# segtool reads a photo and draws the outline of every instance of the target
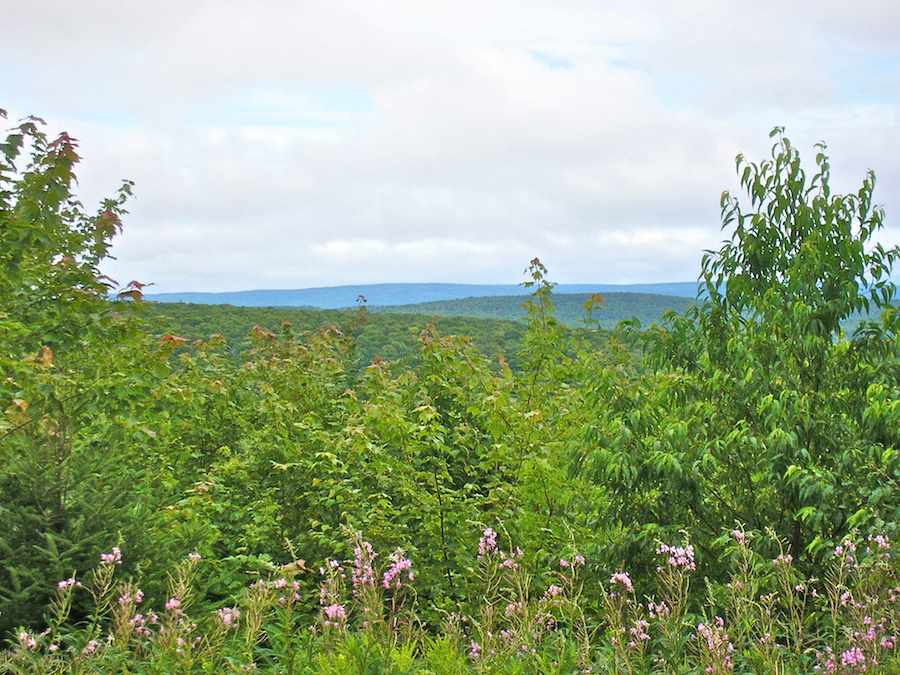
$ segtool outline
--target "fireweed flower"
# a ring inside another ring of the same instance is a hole
[[[693,546],[689,545],[682,547],[671,546],[660,543],[656,551],[656,555],[667,556],[667,562],[670,568],[691,571],[696,569],[695,562],[695,555]],[[662,571],[660,567],[656,571]]]
[[[141,603],[144,596],[143,590],[137,588],[133,597],[127,591],[122,594],[118,599],[118,605],[124,605],[133,602],[137,604]]]
[[[341,580],[345,578],[343,567],[336,561],[329,560],[324,567],[320,568],[320,572],[324,577],[319,588],[319,603],[323,608],[328,607],[335,607],[340,604],[343,593],[343,583]],[[300,598],[296,591],[300,585],[294,582],[293,586],[295,590],[294,596],[296,600]]]
[[[111,564],[122,565],[122,556],[119,547],[113,547],[110,553],[106,554],[101,554],[100,559],[100,565],[105,566]]]
[[[731,659],[734,648],[724,627],[724,621],[721,617],[715,616],[715,626],[707,626],[701,622],[697,627],[697,635],[705,652],[705,660],[709,664],[705,672],[722,672],[721,669],[732,670],[733,666]]]
[[[754,536],[752,532],[745,532],[738,529],[732,530],[732,535],[738,544],[738,545],[742,547],[746,547],[753,538]]]
[[[878,548],[886,550],[890,549],[890,544],[888,539],[884,535],[878,534],[880,535],[869,535],[869,541],[875,543],[878,547]]]
[[[841,661],[842,665],[852,668],[860,668],[862,671],[866,666],[866,658],[862,650],[858,646],[854,646],[841,654]]]
[[[471,638],[470,643],[469,658],[474,661],[476,661],[479,659],[482,649],[481,645]]]
[[[177,609],[181,606],[181,601],[177,598],[172,597],[168,600],[165,606],[165,611],[180,611]]]
[[[521,549],[517,547],[516,550],[507,554],[501,551],[499,554],[502,560],[499,566],[502,569],[506,568],[515,570],[518,569],[518,564],[515,560],[524,556],[524,554]]]
[[[486,528],[483,533],[483,535],[479,541],[478,550],[478,556],[479,560],[489,555],[498,549],[496,541],[497,535],[495,531],[490,528]]]
[[[792,563],[793,559],[790,554],[779,554],[773,561],[773,565],[779,565],[788,566]]]
[[[23,631],[18,634],[18,640],[21,646],[28,650],[33,650],[37,648],[37,641],[34,635]]]
[[[360,539],[360,544],[354,550],[354,560],[352,565],[351,576],[352,584],[355,592],[367,585],[375,586],[375,573],[371,563],[377,555],[369,543]]]
[[[613,586],[621,585],[622,589],[627,593],[633,593],[633,586],[630,578],[627,573],[620,572],[618,573],[614,573],[610,578],[610,584]],[[616,594],[614,590],[612,594]]]
[[[571,567],[573,568],[577,566],[585,567],[585,559],[581,554],[576,554],[571,562],[563,558],[559,562],[560,566],[564,568]]]
[[[818,663],[813,669],[816,672],[820,672],[824,669],[825,672],[834,672],[836,669],[836,663],[832,660],[833,654],[831,647],[825,647],[825,653],[816,653],[816,659]]]
[[[544,593],[543,598],[546,600],[557,597],[564,590],[560,587],[555,585],[550,585]]]
[[[152,633],[146,627],[146,620],[144,616],[138,613],[133,616],[129,622],[137,636],[149,637]]]
[[[842,567],[850,569],[855,569],[859,566],[854,555],[856,552],[856,545],[848,539],[844,541],[842,545],[837,546],[835,549],[835,557],[840,558]]]
[[[236,626],[237,620],[240,618],[241,614],[238,608],[224,607],[217,610],[217,614],[224,628],[228,629]]]
[[[638,642],[645,642],[650,640],[650,636],[647,632],[650,625],[645,619],[639,618],[634,621],[633,627],[629,630],[632,640],[628,645],[633,647],[637,645]]]
[[[403,574],[406,570],[406,576],[409,581],[413,581],[414,575],[411,570],[412,566],[411,561],[405,558],[402,551],[398,550],[390,556],[391,564],[388,569],[383,575],[382,584],[385,589],[389,589],[393,586],[399,589],[402,585],[402,580]]]
[[[340,604],[333,604],[322,608],[327,618],[324,622],[324,626],[338,626],[344,623],[347,618],[345,607]]]

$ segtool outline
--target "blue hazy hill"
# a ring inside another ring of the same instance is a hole
[[[519,285],[493,285],[417,283],[353,285],[289,290],[254,290],[230,292],[193,292],[146,294],[145,300],[170,303],[223,304],[245,307],[303,307],[325,309],[336,309],[356,306],[358,296],[364,296],[368,306],[395,306],[478,297],[528,295],[531,291]],[[555,294],[608,293],[639,293],[694,298],[697,292],[697,282],[673,282],[669,283],[617,285],[609,284],[559,284],[554,289]]]

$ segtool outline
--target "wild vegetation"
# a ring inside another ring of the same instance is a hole
[[[771,159],[737,164],[750,204],[722,196],[726,244],[703,257],[704,300],[628,337],[645,355],[641,369],[614,339],[568,328],[554,318],[553,286],[538,259],[529,266],[527,317],[517,353],[486,358],[471,340],[427,327],[417,333],[415,358],[359,360],[357,333],[363,313],[340,325],[253,327],[240,346],[218,334],[198,338],[163,328],[141,301],[141,284],[130,282],[112,303],[100,266],[125,213],[130,183],[91,214],[72,195],[78,144],[66,134],[50,141],[31,118],[15,127],[0,146],[0,519],[0,629],[9,643],[0,660],[3,672],[180,673],[722,673],[895,672],[900,583],[893,545],[900,501],[896,447],[900,404],[892,266],[900,252],[874,242],[884,214],[872,201],[873,175],[851,196],[832,195],[823,147],[808,177],[796,150],[777,129]],[[862,310],[871,316],[849,335],[841,322]],[[584,306],[589,327],[599,297]]]
[[[376,359],[387,360],[396,365],[410,365],[420,358],[421,332],[433,328],[442,335],[463,335],[499,370],[499,356],[515,371],[523,348],[527,325],[521,321],[471,316],[446,316],[409,313],[391,313],[370,309],[362,304],[355,310],[335,310],[240,307],[221,305],[201,305],[178,303],[147,303],[144,308],[149,333],[159,337],[169,331],[191,342],[208,339],[210,335],[221,336],[233,356],[238,359],[249,345],[252,327],[261,326],[278,334],[287,323],[291,330],[300,333],[314,331],[321,327],[334,326],[351,337],[352,358],[348,362],[348,367],[363,370]],[[623,345],[614,332],[581,323],[572,332],[599,350],[613,349],[621,352]],[[639,363],[639,353],[632,348],[634,366]],[[585,296],[579,303],[583,323]],[[521,306],[525,300],[513,297],[515,306]]]
[[[659,322],[667,311],[683,313],[694,300],[687,298],[647,293],[614,292],[602,294],[602,302],[592,316],[597,326],[612,331],[622,322],[636,319],[644,326]],[[413,304],[399,306],[373,307],[370,311],[374,313],[397,313],[444,317],[474,317],[518,321],[528,317],[522,297],[510,296],[487,296]],[[591,293],[554,293],[555,320],[574,328],[581,327],[585,318],[583,305],[591,300]]]
[[[147,303],[144,309],[148,322],[148,331],[157,336],[171,332],[192,342],[198,339],[206,340],[213,334],[221,335],[233,355],[238,359],[249,344],[251,328],[258,325],[278,333],[286,322],[295,332],[302,333],[333,325],[352,338],[353,357],[358,368],[363,369],[377,358],[395,363],[405,363],[417,358],[419,353],[419,334],[431,324],[442,334],[466,335],[485,357],[496,363],[499,355],[516,355],[520,350],[526,327],[522,322],[472,318],[373,313],[362,304],[357,310],[334,310],[238,307],[223,305],[201,305],[177,303]]]

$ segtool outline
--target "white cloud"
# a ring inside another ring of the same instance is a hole
[[[685,281],[696,277],[702,250],[719,242],[718,199],[721,189],[735,189],[734,154],[763,157],[770,147],[767,130],[780,123],[810,161],[814,141],[828,140],[838,189],[855,190],[869,166],[879,174],[877,197],[888,205],[889,221],[897,210],[900,90],[900,14],[892,2],[867,0],[859,12],[836,0],[742,3],[707,0],[647,0],[630,4],[583,0],[460,0],[454,3],[332,1],[317,3],[279,1],[122,4],[41,0],[41,12],[17,2],[0,7],[7,42],[0,58],[0,104],[14,116],[36,113],[81,139],[85,161],[79,171],[82,194],[89,203],[113,192],[122,177],[136,180],[134,203],[108,269],[114,278],[155,281],[161,291],[316,286],[379,281],[517,282],[528,260],[539,255],[559,282]]]

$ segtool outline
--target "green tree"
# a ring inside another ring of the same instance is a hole
[[[885,215],[872,201],[875,178],[870,171],[857,194],[835,195],[829,187],[830,169],[823,144],[817,145],[816,172],[807,177],[798,152],[777,128],[771,158],[757,164],[737,157],[738,174],[751,203],[748,210],[727,191],[722,197],[723,228],[732,230],[732,238],[703,257],[700,302],[681,316],[672,314],[645,334],[652,370],[640,385],[616,390],[609,424],[593,425],[587,432],[589,468],[616,488],[621,521],[647,539],[666,528],[692,530],[699,544],[709,546],[716,536],[739,521],[757,529],[772,527],[789,542],[794,558],[833,542],[854,527],[897,522],[900,469],[893,450],[897,436],[896,320],[892,302],[896,290],[889,273],[900,252],[873,242]],[[861,314],[864,319],[852,335],[845,334],[844,325]]]
[[[94,565],[98,551],[115,544],[120,533],[130,535],[141,516],[140,500],[128,498],[136,489],[132,446],[141,426],[136,413],[148,396],[145,373],[153,360],[127,307],[107,300],[111,283],[97,269],[109,252],[110,240],[118,230],[131,185],[126,181],[116,197],[105,201],[97,214],[88,214],[72,194],[77,142],[64,133],[51,142],[40,129],[41,121],[31,117],[12,130],[0,146],[0,386],[0,600],[0,633],[19,623],[39,620],[43,601],[59,581]],[[133,285],[126,291],[135,296],[139,285]]]

